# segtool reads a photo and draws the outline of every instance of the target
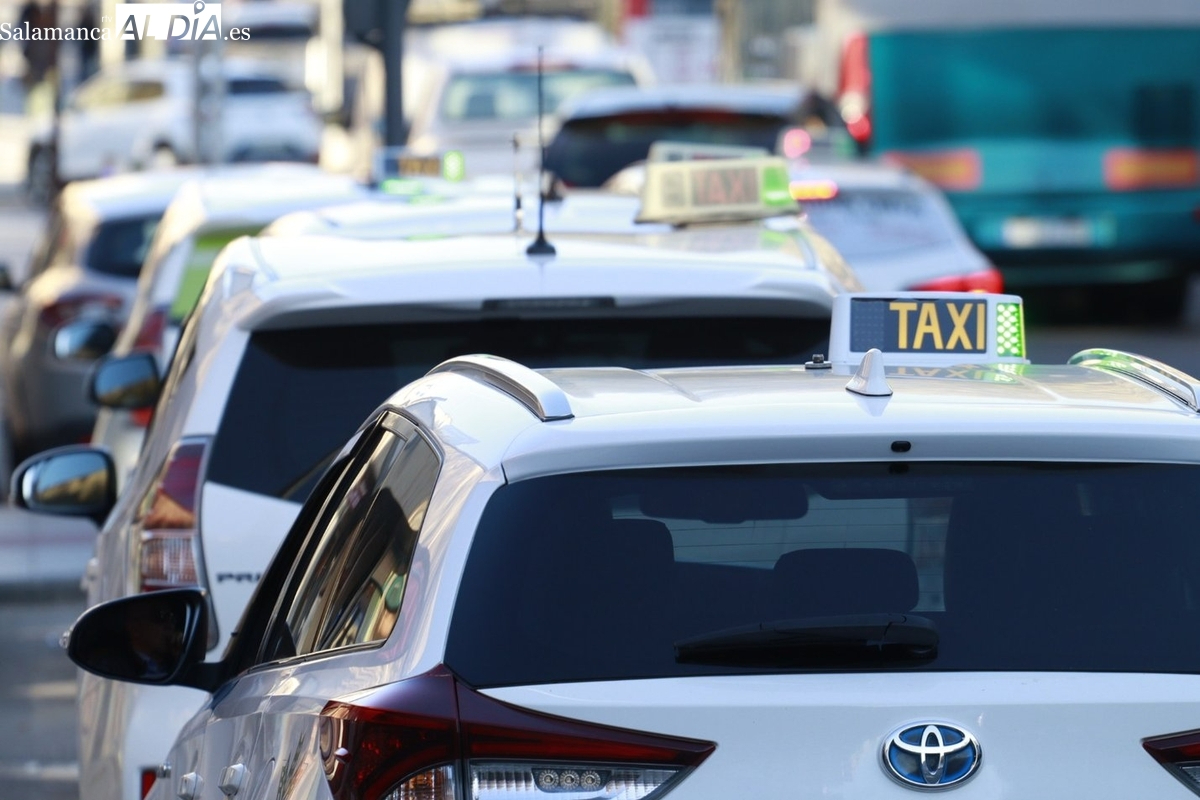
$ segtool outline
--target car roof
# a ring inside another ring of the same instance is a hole
[[[789,170],[793,179],[804,178],[832,180],[840,186],[851,188],[905,189],[912,191],[938,191],[934,186],[905,168],[878,161],[837,159],[813,161],[793,161],[789,163]]]
[[[62,191],[60,203],[65,213],[72,215],[88,215],[100,219],[104,219],[151,214],[164,211],[180,187],[199,173],[199,167],[178,167],[165,170],[131,173],[102,178],[71,182]]]
[[[659,242],[562,235],[554,237],[555,256],[532,256],[525,252],[533,237],[526,233],[468,235],[429,241],[365,241],[323,236],[242,237],[225,248],[213,270],[210,289],[226,274],[220,287],[223,297],[206,305],[205,314],[229,315],[243,329],[285,328],[320,316],[324,324],[356,323],[395,318],[400,309],[431,309],[442,318],[457,311],[476,316],[491,304],[516,301],[532,303],[559,302],[566,298],[582,298],[607,308],[640,305],[649,313],[669,308],[672,303],[699,304],[719,300],[727,314],[734,312],[738,298],[761,313],[766,307],[799,317],[825,317],[844,286],[829,272],[803,260],[786,246],[737,251],[737,259],[716,251],[699,252],[662,247]]]
[[[590,90],[566,101],[557,114],[563,120],[593,118],[631,112],[682,109],[717,109],[736,113],[792,116],[809,93],[796,84],[682,84],[676,85],[603,87]]]
[[[180,187],[177,197],[172,203],[172,217],[177,220],[185,220],[193,227],[198,227],[204,220],[223,217],[265,224],[306,201],[317,202],[326,197],[332,202],[343,197],[366,196],[365,189],[348,175],[327,172],[313,165],[286,163],[269,163],[225,166],[201,172]],[[182,210],[174,211],[176,204]]]
[[[808,366],[719,367],[643,370],[606,367],[530,370],[499,358],[501,379],[490,375],[489,356],[452,360],[396,393],[384,406],[414,414],[439,438],[448,437],[485,467],[501,467],[509,480],[564,472],[702,463],[743,463],[771,461],[888,461],[896,458],[893,442],[907,443],[906,459],[993,460],[1081,460],[1197,462],[1200,425],[1196,412],[1168,394],[1116,370],[1085,365],[959,365],[952,367],[906,367],[901,363],[887,365],[891,397],[864,397],[846,389],[855,372],[853,365],[821,369]]]

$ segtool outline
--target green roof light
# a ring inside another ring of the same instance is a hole
[[[1022,304],[1018,303],[996,303],[996,314],[997,354],[1002,357],[1025,357],[1025,341]]]

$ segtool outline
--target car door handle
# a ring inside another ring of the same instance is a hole
[[[203,787],[203,781],[199,774],[194,772],[190,772],[180,777],[177,795],[181,800],[196,800],[199,796]]]
[[[231,797],[236,795],[243,786],[248,772],[244,764],[239,763],[227,766],[223,771],[218,787],[224,795]]]

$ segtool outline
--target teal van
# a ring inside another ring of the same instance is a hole
[[[1160,318],[1177,316],[1185,306],[1187,273],[1200,265],[1200,3],[1193,0],[1146,0],[1125,4],[1054,0],[966,3],[956,0],[902,3],[897,0],[821,0],[817,26],[833,75],[827,75],[849,128],[865,153],[902,164],[942,187],[974,242],[1005,272],[1006,284],[1015,290],[1038,285],[1141,284]]]

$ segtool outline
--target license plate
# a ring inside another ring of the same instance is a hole
[[[1079,218],[1049,218],[1016,217],[1005,220],[1002,233],[1003,241],[1006,246],[1013,248],[1052,248],[1091,247],[1096,244],[1096,230],[1091,220]]]

